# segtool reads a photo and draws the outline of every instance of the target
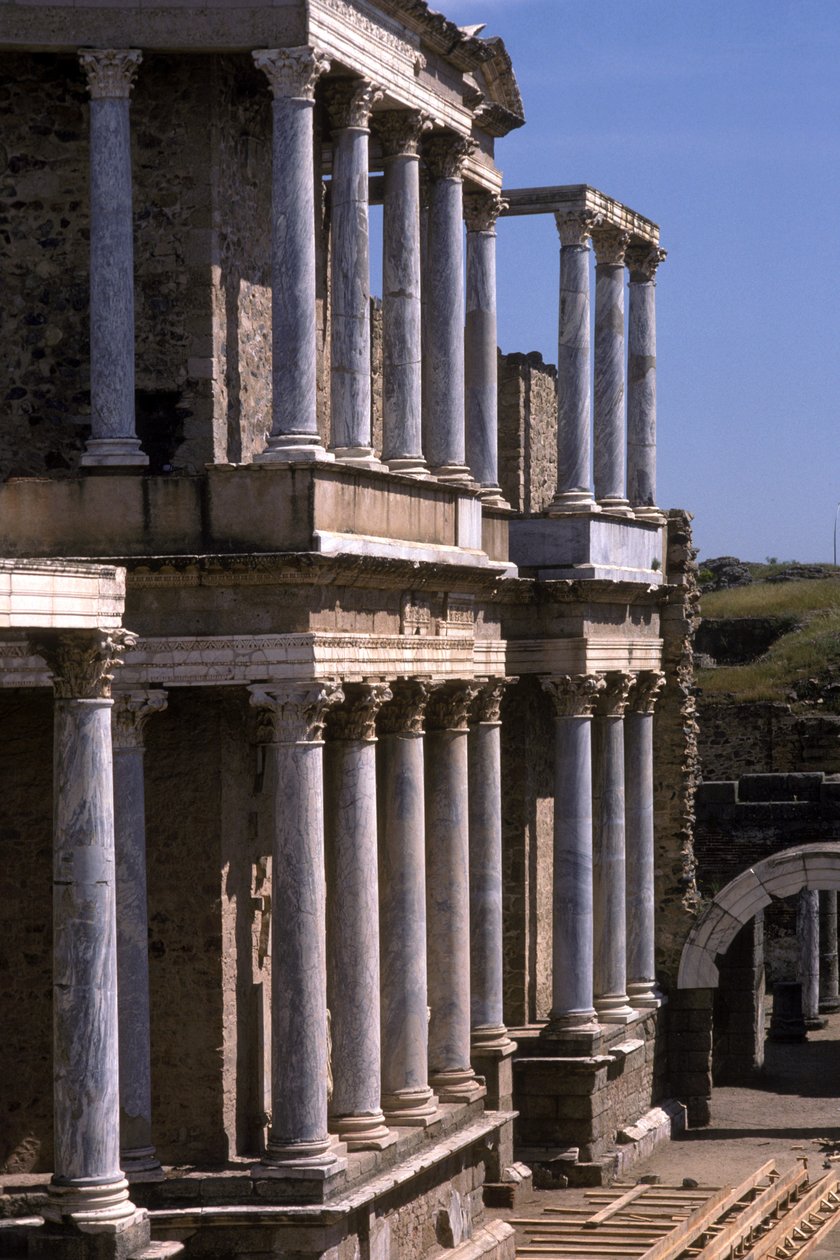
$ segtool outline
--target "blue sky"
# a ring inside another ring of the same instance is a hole
[[[501,34],[511,54],[525,102],[528,125],[497,144],[497,159],[508,187],[589,182],[658,222],[669,257],[660,269],[658,289],[659,424],[659,504],[692,510],[700,555],[737,554],[747,559],[831,560],[834,514],[840,495],[840,213],[840,0],[442,0],[438,6],[460,24],[488,23],[484,35]],[[557,236],[551,219],[502,221],[499,237],[500,344],[505,351],[539,349],[551,363],[556,359]]]

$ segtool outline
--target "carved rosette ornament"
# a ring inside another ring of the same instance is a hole
[[[91,99],[117,98],[125,99],[129,98],[136,74],[143,55],[139,50],[86,49],[78,51],[79,61],[86,75]]]
[[[324,727],[329,709],[343,702],[344,694],[338,682],[290,682],[259,685],[250,687],[251,703],[262,711],[262,717],[270,722],[269,742],[281,744],[308,743],[320,742],[323,738]]]
[[[330,711],[327,720],[327,733],[330,738],[339,740],[372,742],[376,740],[376,720],[381,707],[393,699],[391,688],[384,682],[344,685],[345,698],[343,705]]]
[[[596,255],[596,261],[599,266],[623,266],[625,262],[625,255],[630,239],[630,233],[614,227],[603,227],[595,229],[591,233]]]
[[[161,689],[137,689],[125,691],[118,690],[114,696],[114,705],[111,716],[112,730],[112,744],[115,749],[142,749],[144,745],[146,721],[154,714],[163,711],[167,706],[168,699],[166,691]]]
[[[252,57],[256,66],[266,74],[274,98],[301,99],[314,102],[315,88],[320,77],[328,72],[331,63],[328,57],[320,50],[310,46],[300,46],[289,48],[254,50]]]
[[[555,220],[561,244],[563,247],[585,246],[592,231],[600,222],[600,217],[594,211],[575,211],[571,212],[555,212]]]
[[[541,677],[539,681],[551,700],[557,717],[590,717],[600,693],[604,690],[606,683],[604,676],[600,674],[578,674]]]
[[[644,283],[654,281],[658,266],[667,256],[666,250],[647,242],[632,242],[626,250],[625,260],[630,274],[629,278],[632,283]]]
[[[471,138],[450,133],[440,133],[428,137],[424,143],[424,156],[427,167],[433,179],[447,179],[462,180],[465,163],[476,147],[476,143]]]
[[[623,717],[627,708],[631,688],[637,676],[628,672],[620,671],[609,671],[604,675],[605,681],[605,688],[599,693],[595,710],[596,716],[603,717]]]
[[[45,631],[29,636],[33,651],[44,659],[52,675],[55,696],[60,699],[110,699],[114,671],[123,661],[123,652],[136,644],[137,636],[124,628],[105,631]]]
[[[464,732],[468,731],[471,708],[478,694],[481,684],[474,682],[459,681],[440,683],[434,687],[428,705],[426,719],[426,727],[428,731],[441,731]]]
[[[496,222],[500,214],[508,207],[509,203],[497,193],[485,190],[480,192],[472,192],[464,195],[464,216],[468,232],[495,233]]]
[[[349,128],[368,129],[373,105],[384,96],[383,90],[368,80],[364,79],[337,79],[329,82],[325,88],[325,101],[333,129],[337,131]]]
[[[387,110],[376,114],[374,122],[375,130],[380,142],[384,159],[405,156],[418,156],[422,137],[433,125],[431,116],[422,111],[394,110]]]
[[[637,675],[631,690],[629,700],[629,707],[632,712],[644,715],[652,715],[661,692],[666,684],[666,675],[660,671],[643,671]]]
[[[472,704],[469,719],[470,725],[481,724],[500,724],[500,708],[504,693],[507,687],[518,681],[517,677],[507,677],[503,678],[493,678],[479,683],[479,689]]]

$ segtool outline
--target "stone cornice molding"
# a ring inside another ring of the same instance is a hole
[[[329,738],[337,740],[374,742],[376,738],[376,721],[379,710],[393,698],[392,690],[385,682],[348,684],[344,689],[345,696],[343,705],[330,710],[327,717],[326,731]]]
[[[384,159],[406,156],[418,156],[423,135],[431,129],[433,121],[429,114],[418,110],[388,110],[377,113],[372,124],[381,144]]]
[[[601,220],[593,211],[582,210],[569,212],[555,212],[555,220],[562,247],[587,247],[587,241],[593,229]]]
[[[605,683],[603,690],[599,692],[595,707],[595,715],[599,717],[623,717],[627,708],[630,690],[636,678],[635,674],[619,671],[612,671],[604,675]]]
[[[329,58],[318,49],[308,45],[288,48],[256,50],[252,54],[253,62],[267,76],[273,97],[314,101],[315,89],[319,78],[328,72],[331,63]]]
[[[426,730],[432,731],[467,732],[469,727],[470,710],[480,689],[480,684],[473,682],[454,681],[434,685],[426,713]]]
[[[317,743],[322,741],[325,723],[329,709],[343,702],[344,694],[338,682],[292,682],[250,686],[251,703],[260,711],[260,718],[267,728],[268,742],[279,744]]]
[[[424,720],[426,708],[431,692],[431,683],[425,680],[407,679],[400,679],[391,684],[392,699],[380,710],[378,717],[378,729],[380,735],[400,734],[422,735],[424,731]]]
[[[145,729],[148,719],[154,714],[162,711],[167,707],[168,699],[166,690],[149,688],[127,690],[117,689],[114,694],[114,706],[112,710],[112,742],[114,749],[143,749],[145,741]]]
[[[368,129],[373,105],[384,96],[382,89],[367,79],[334,79],[325,84],[324,98],[333,131],[339,131],[350,128],[359,129]]]
[[[614,227],[594,228],[591,234],[596,256],[596,261],[599,266],[624,266],[626,250],[631,238],[629,232]]]
[[[477,680],[479,689],[472,703],[469,718],[470,725],[485,724],[500,725],[500,714],[501,704],[506,688],[519,680],[515,677],[505,677],[486,680]]]
[[[462,180],[465,163],[477,146],[471,138],[450,133],[439,133],[430,136],[424,142],[423,153],[429,173],[434,180],[452,179]]]
[[[625,259],[631,283],[644,283],[654,281],[658,266],[667,256],[667,251],[647,242],[631,242],[626,251]]]
[[[579,674],[542,677],[540,681],[543,688],[551,699],[556,717],[591,717],[600,693],[604,690],[606,683],[604,676],[599,674]]]
[[[29,639],[33,651],[43,658],[51,672],[55,696],[60,699],[109,699],[111,694],[111,685],[115,668],[123,663],[124,651],[137,642],[137,636],[124,629],[116,629],[105,632],[46,631],[30,634]]]
[[[91,99],[128,99],[142,58],[142,51],[134,49],[81,49],[78,54],[79,60],[86,76]]]
[[[629,708],[631,712],[643,715],[652,715],[661,692],[666,684],[666,676],[664,672],[658,671],[645,671],[638,674],[631,689],[629,700]]]
[[[487,191],[466,193],[464,197],[464,216],[468,232],[494,233],[498,217],[507,208],[508,204],[498,193]]]

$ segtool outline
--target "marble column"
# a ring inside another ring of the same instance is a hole
[[[627,248],[626,259],[629,274],[628,295],[627,430],[627,491],[630,504],[638,518],[660,522],[665,518],[656,505],[656,348],[655,275],[659,264],[666,256],[666,251],[645,242],[634,242]]]
[[[46,632],[31,636],[32,648],[45,659],[53,677],[55,696],[54,739],[53,1014],[54,1171],[43,1213],[48,1222],[57,1222],[89,1232],[118,1233],[141,1226],[146,1215],[135,1210],[120,1166],[116,914],[110,681],[122,649],[134,641],[124,630],[105,632]]]
[[[661,996],[657,990],[655,974],[655,896],[654,881],[655,865],[653,787],[653,728],[655,703],[665,683],[665,675],[658,671],[645,671],[638,674],[630,693],[629,706],[624,721],[624,759],[626,802],[626,880],[627,947],[627,995],[633,1008],[655,1008],[661,1005]]]
[[[85,49],[78,54],[86,75],[90,96],[90,352],[91,434],[80,462],[85,467],[140,467],[148,465],[148,457],[141,451],[135,428],[135,342],[130,93],[142,55],[139,50]]]
[[[254,51],[254,63],[267,75],[273,98],[272,188],[272,422],[266,450],[254,457],[256,463],[318,462],[334,457],[323,449],[317,426],[316,401],[317,347],[316,310],[315,206],[313,144],[314,93],[318,79],[329,70],[329,59],[317,49],[307,46]]]
[[[345,688],[345,706],[332,710],[328,718],[325,757],[327,868],[327,991],[331,1022],[333,1092],[330,1107],[330,1128],[346,1141],[349,1150],[383,1149],[397,1140],[385,1124],[380,1101],[380,987],[376,772],[376,715],[383,703],[391,699],[390,689],[382,683],[351,684]]]
[[[594,912],[594,986],[595,1008],[602,1023],[627,1023],[637,1014],[629,1004],[627,989],[627,966],[624,746],[624,716],[633,675],[618,671],[605,674],[606,686],[598,695],[593,722],[593,890]]]
[[[266,1151],[254,1177],[310,1175],[332,1176],[344,1166],[332,1146],[327,1124],[328,1052],[326,986],[324,830],[322,762],[323,730],[328,709],[344,700],[342,690],[336,683],[286,681],[251,687],[251,699],[267,725],[273,764],[274,802],[274,834],[272,859],[272,1041],[271,1045],[272,1119]]]
[[[840,987],[838,971],[837,904],[837,890],[819,890],[820,916],[819,922],[820,956],[819,1013],[833,1013],[840,1009]]]
[[[594,373],[594,480],[595,498],[602,509],[623,516],[633,516],[625,491],[626,451],[625,418],[625,355],[624,310],[625,252],[630,234],[615,228],[599,228],[591,231],[597,260],[596,271]]]
[[[167,696],[164,690],[139,689],[116,692],[112,718],[116,882],[121,1166],[130,1180],[162,1179],[163,1175],[152,1138],[147,880],[144,773],[145,725],[150,716],[166,708]]]
[[[802,989],[802,1011],[807,1027],[812,1029],[823,1027],[826,1021],[819,1019],[819,962],[820,950],[819,927],[819,892],[804,887],[798,894],[797,917],[797,935],[799,947],[798,974]]]
[[[473,484],[466,464],[465,432],[464,322],[465,318],[464,274],[463,166],[474,144],[470,139],[452,134],[436,134],[425,141],[424,151],[430,176],[427,245],[424,278],[426,290],[423,421],[424,452],[432,473],[440,480],[469,485]]]
[[[437,1101],[428,1083],[428,1009],[426,956],[427,940],[425,881],[424,716],[430,690],[429,683],[402,679],[392,684],[393,700],[380,711],[378,758],[379,904],[381,955],[380,980],[382,1044],[382,1103],[386,1120],[395,1125],[428,1125],[437,1112]]]
[[[468,788],[468,714],[478,688],[474,683],[453,682],[436,685],[429,702],[426,721],[426,896],[428,923],[429,1058],[430,1080],[442,1101],[468,1102],[485,1095],[486,1089],[477,1080],[470,1059],[470,1008],[469,827]]]
[[[552,1007],[543,1036],[550,1038],[590,1037],[599,1031],[593,997],[593,841],[591,736],[593,707],[606,682],[602,676],[594,674],[541,677],[541,684],[551,699],[555,714],[553,879],[552,902]]]
[[[376,129],[382,145],[384,174],[383,231],[383,459],[391,471],[417,476],[428,475],[422,449],[422,334],[419,147],[422,134],[432,125],[429,117],[418,111],[388,111],[376,115]]]
[[[366,467],[381,467],[372,448],[369,235],[369,122],[373,104],[382,97],[382,91],[365,79],[338,79],[328,82],[325,96],[333,127],[333,163],[330,190],[331,218],[330,240],[331,326],[331,448],[338,460]]]
[[[555,217],[561,245],[557,382],[557,485],[554,498],[548,509],[550,515],[597,511],[592,492],[591,467],[590,250],[588,240],[595,216],[590,212],[558,213]]]
[[[496,276],[496,221],[506,204],[497,193],[483,191],[467,194],[464,199],[466,228],[465,421],[465,441],[466,459],[471,475],[480,488],[481,499],[489,506],[510,507],[503,496],[498,480],[498,360]]]

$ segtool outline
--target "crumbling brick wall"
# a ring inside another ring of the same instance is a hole
[[[499,354],[498,426],[499,430],[499,480],[504,496],[514,509],[527,515],[543,511],[552,500],[556,487],[557,454],[556,441],[557,408],[556,399],[556,367],[544,363],[539,352],[527,354]]]

